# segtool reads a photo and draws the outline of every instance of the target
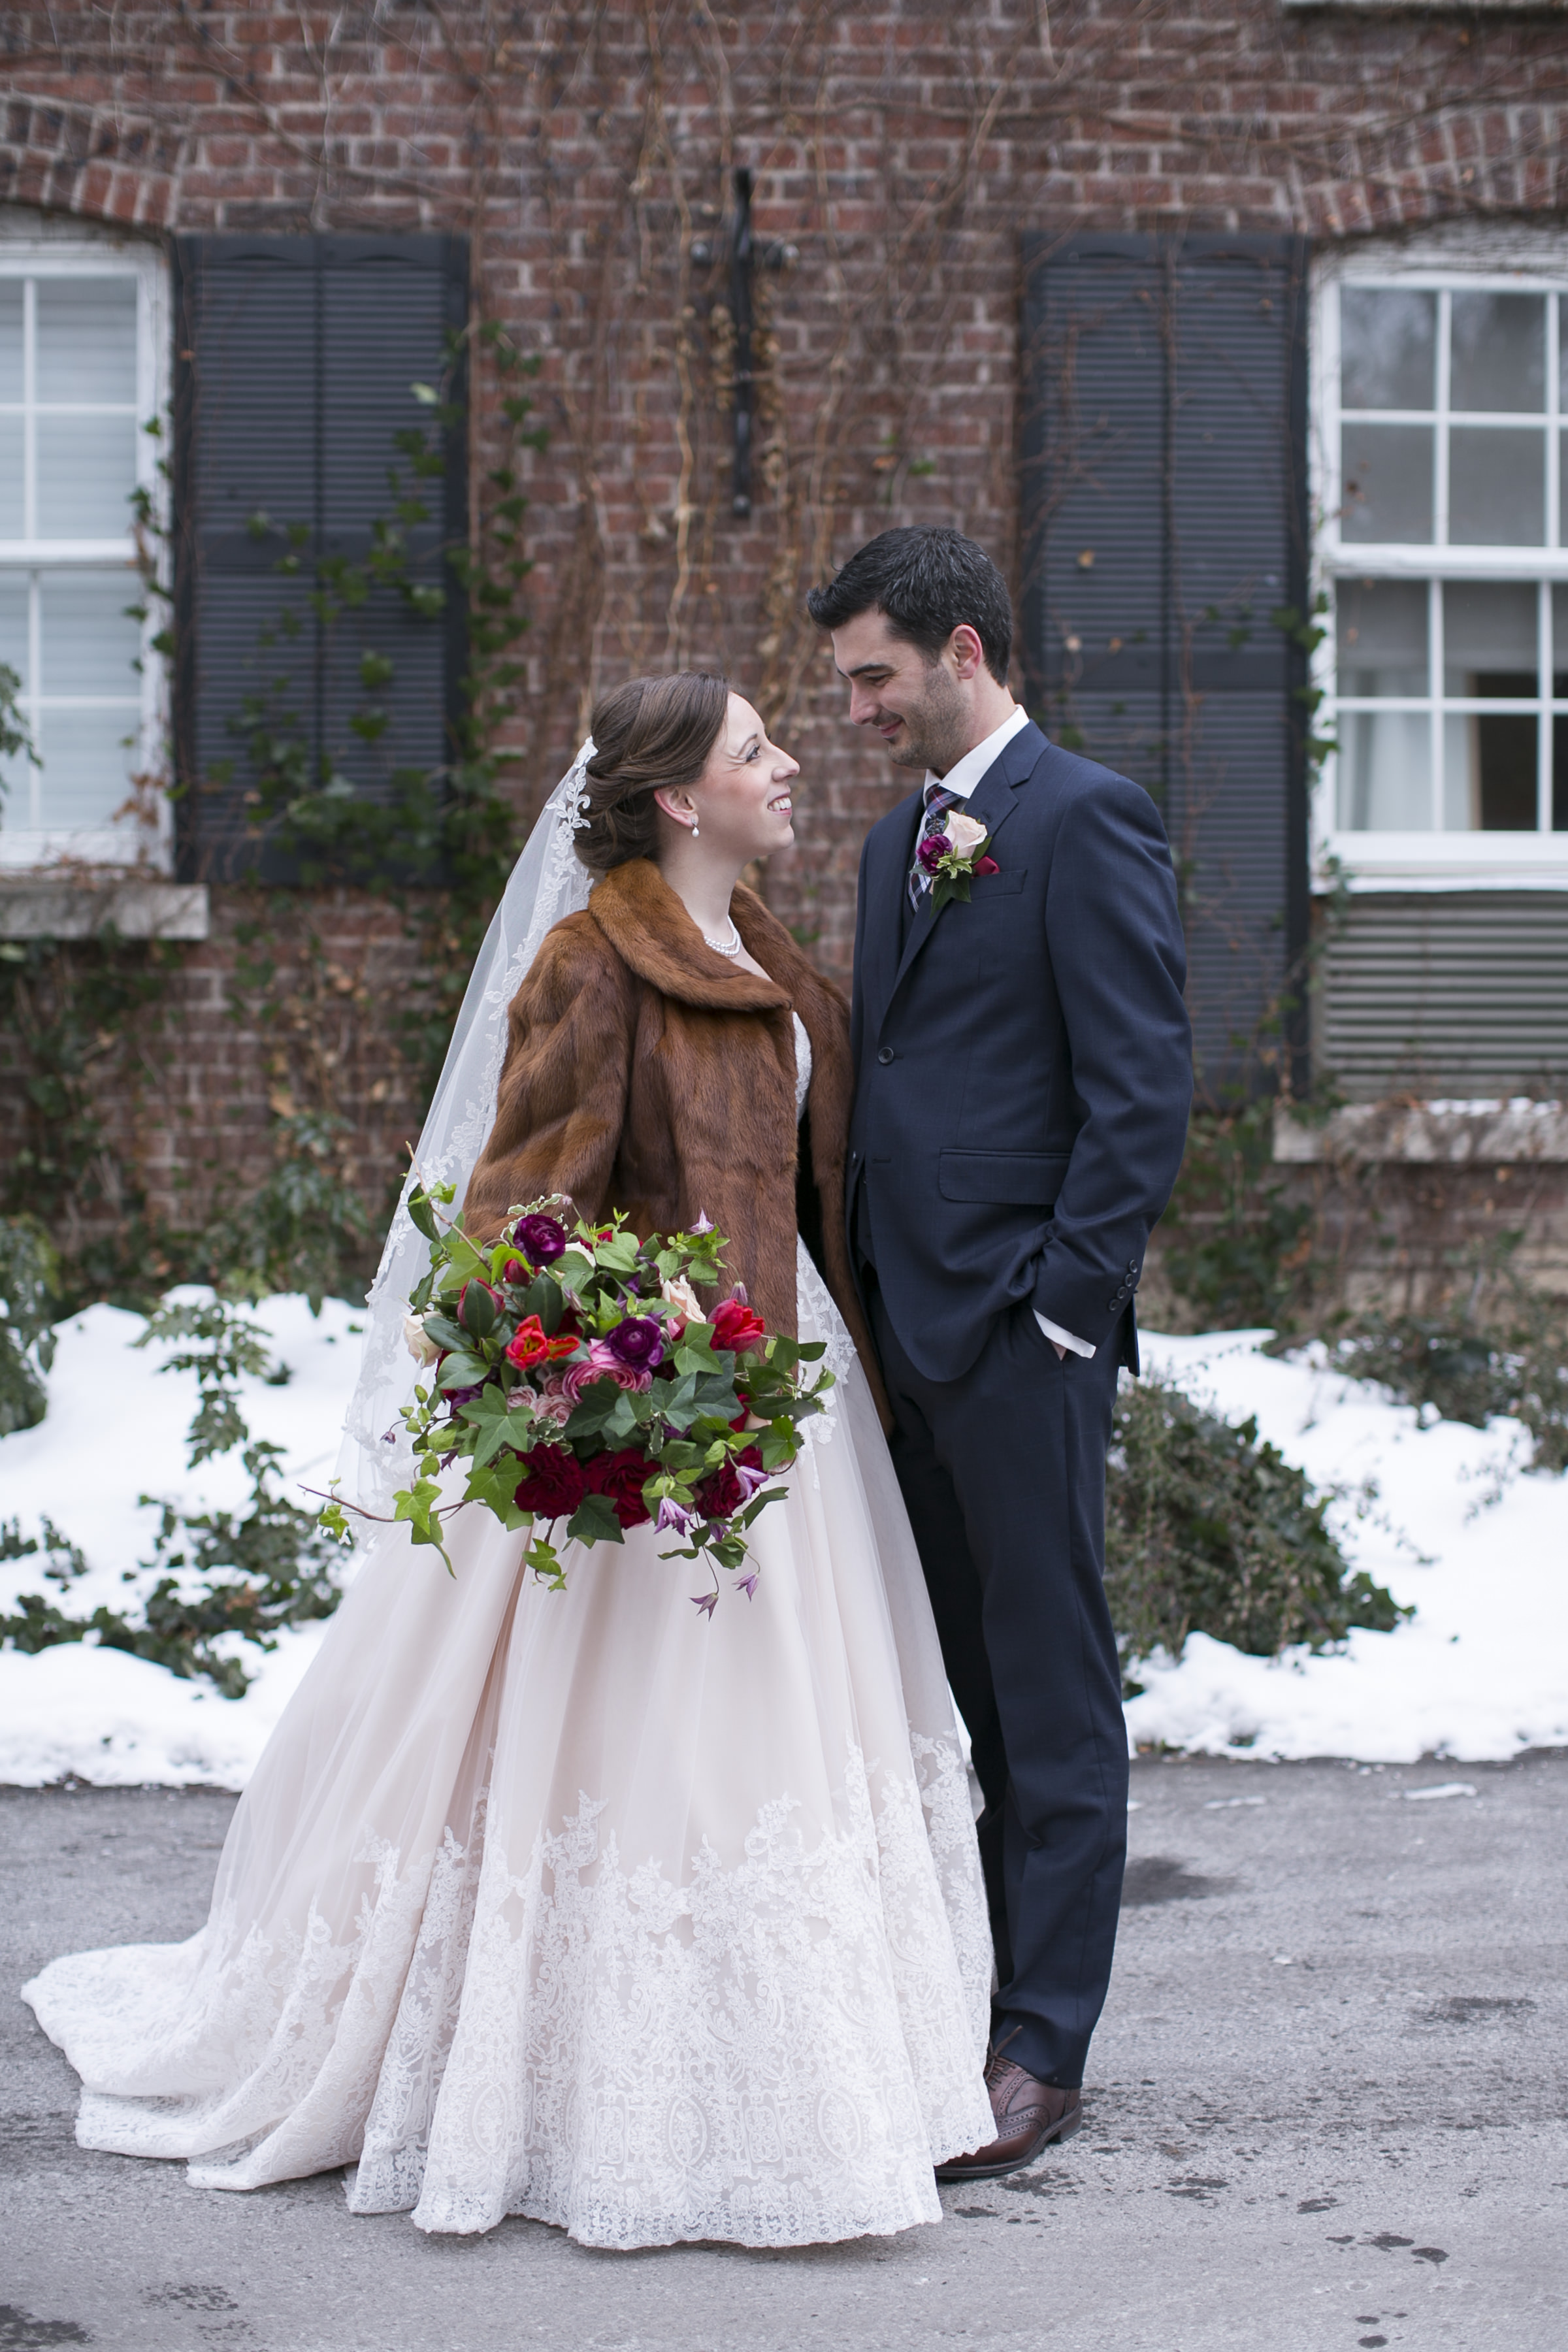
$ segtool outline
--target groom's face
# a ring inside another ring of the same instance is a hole
[[[966,748],[967,705],[958,679],[942,655],[929,662],[922,650],[894,634],[882,612],[872,608],[856,615],[830,635],[836,666],[850,687],[850,720],[879,734],[897,765],[944,773]]]

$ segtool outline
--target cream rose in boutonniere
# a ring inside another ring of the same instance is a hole
[[[970,881],[974,876],[997,873],[1000,869],[995,861],[984,855],[990,838],[984,826],[975,819],[956,810],[947,816],[945,832],[929,835],[921,842],[917,854],[918,862],[930,879],[933,915],[952,898],[970,899]]]

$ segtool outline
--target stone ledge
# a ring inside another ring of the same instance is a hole
[[[210,919],[208,887],[110,877],[99,881],[0,875],[0,939],[84,939],[112,931],[122,938],[202,940],[208,937]]]
[[[1384,1162],[1451,1165],[1568,1161],[1568,1104],[1518,1097],[1509,1100],[1436,1100],[1419,1103],[1376,1103],[1344,1106],[1321,1124],[1308,1125],[1281,1107],[1275,1113],[1273,1158],[1277,1163]]]

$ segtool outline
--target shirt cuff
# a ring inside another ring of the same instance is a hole
[[[1081,1358],[1093,1359],[1097,1351],[1094,1346],[1052,1322],[1037,1310],[1034,1310],[1037,1324],[1048,1340]]]

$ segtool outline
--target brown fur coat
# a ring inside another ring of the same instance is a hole
[[[685,908],[648,860],[618,866],[595,887],[588,908],[554,926],[511,1005],[495,1125],[467,1191],[467,1223],[476,1236],[498,1233],[510,1207],[560,1190],[591,1220],[619,1208],[639,1234],[689,1228],[704,1213],[729,1240],[725,1267],[773,1329],[796,1335],[796,1214],[854,1339],[880,1409],[886,1408],[850,1271],[844,1229],[844,1168],[853,1077],[846,1003],[752,892],[737,887],[731,911],[748,951],[771,977],[763,980],[710,950]],[[814,1067],[800,1138],[807,1142],[810,1172],[798,1206],[793,1009],[810,1037]]]

